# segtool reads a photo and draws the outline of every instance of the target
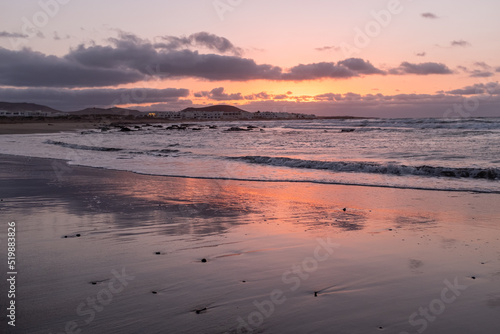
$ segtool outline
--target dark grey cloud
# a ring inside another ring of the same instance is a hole
[[[470,43],[464,40],[455,40],[450,43],[452,47],[465,47],[470,46]]]
[[[189,89],[183,89],[172,88],[162,89],[143,88],[125,89],[80,89],[76,90],[68,89],[46,88],[29,88],[25,89],[13,88],[0,88],[0,101],[11,102],[25,102],[36,103],[49,106],[56,109],[68,111],[72,111],[89,107],[111,107],[117,105],[139,104],[167,102],[175,102],[182,98],[189,97]]]
[[[399,68],[393,69],[389,71],[392,74],[415,74],[419,75],[442,74],[451,74],[454,72],[448,68],[445,64],[440,63],[428,62],[424,63],[414,64],[407,62],[402,62]]]
[[[92,66],[102,68],[124,68],[133,69],[147,75],[164,78],[173,77],[195,77],[213,81],[222,80],[242,81],[259,79],[276,80],[312,80],[320,78],[346,78],[358,76],[362,74],[383,74],[383,71],[376,68],[369,62],[361,59],[351,58],[335,63],[323,63],[303,64],[293,67],[286,73],[279,67],[266,64],[258,64],[251,59],[234,56],[211,54],[201,54],[197,51],[187,50],[159,50],[152,44],[133,36],[122,35],[120,39],[113,40],[114,46],[94,46],[86,47],[82,45],[70,52],[65,58],[79,63],[86,66]],[[153,68],[157,71],[150,73]]]
[[[206,91],[198,92],[193,95],[196,97],[206,97],[212,100],[223,101],[238,100],[242,100],[244,99],[241,93],[237,93],[231,94],[225,93],[225,91],[224,87],[217,87],[219,88],[215,88],[210,91]]]
[[[190,35],[190,38],[194,41],[195,45],[200,46],[204,46],[212,50],[216,50],[216,51],[224,53],[229,52],[233,53],[235,55],[240,56],[243,52],[241,48],[234,46],[228,39],[212,34],[205,32],[201,32]]]
[[[464,88],[452,90],[446,92],[447,94],[458,95],[472,95],[481,94],[500,95],[500,85],[496,82],[490,82],[485,84],[482,83],[464,87]]]
[[[56,40],[63,40],[70,39],[71,37],[71,36],[67,34],[63,36],[60,36],[58,32],[56,31],[54,31],[53,35],[53,39]]]
[[[325,47],[320,47],[314,49],[317,51],[321,51],[319,52],[328,51],[333,51],[337,52],[342,50],[341,49],[339,46],[323,46]]]
[[[470,72],[470,77],[478,77],[483,78],[490,77],[496,75],[492,72],[488,71],[476,70],[474,70]]]
[[[144,79],[144,75],[134,69],[113,67],[108,68],[87,66],[67,59],[54,56],[48,56],[41,53],[25,49],[18,51],[13,51],[6,49],[0,47],[0,85],[13,86],[38,87],[92,87],[107,86],[137,82],[138,81]]]
[[[250,59],[233,56],[224,56],[213,54],[201,54],[188,50],[159,54],[154,58],[154,63],[159,65],[159,69],[169,77],[196,77],[206,79],[213,81],[221,80],[244,81],[258,79],[263,79],[276,80],[280,79],[282,69],[276,66],[264,64],[256,64],[254,60]]]
[[[465,117],[454,112],[454,106],[463,106],[466,100],[464,96],[441,94],[403,94],[391,95],[373,94],[363,95],[359,98],[356,94],[352,95],[343,94],[339,97],[332,93],[327,93],[312,97],[308,100],[299,103],[292,101],[250,101],[242,107],[249,111],[281,109],[285,109],[289,112],[304,113],[312,113],[322,116],[341,116],[346,115],[353,116],[376,117]],[[470,115],[477,117],[486,116],[498,116],[498,111],[500,107],[500,96],[482,96],[480,106]]]
[[[301,64],[291,68],[288,73],[283,73],[283,78],[286,80],[293,80],[297,81],[308,80],[312,80],[330,77],[331,78],[348,78],[356,76],[355,72],[343,66],[338,66],[334,63],[330,62],[320,62],[322,63],[305,64]]]
[[[423,57],[427,56],[426,55],[426,52],[422,52],[420,53],[416,53],[416,56]]]
[[[198,32],[186,37],[168,36],[162,36],[157,38],[157,43],[153,44],[157,48],[163,48],[169,50],[176,50],[191,47],[203,47],[222,53],[232,53],[233,55],[240,56],[243,52],[242,48],[237,47],[226,38],[206,32]]]
[[[222,101],[237,100],[245,100],[249,101],[262,100],[281,100],[285,99],[290,98],[289,94],[281,94],[275,95],[264,91],[243,96],[241,93],[231,93],[233,94],[226,93],[224,87],[213,88],[211,91],[203,91],[194,93],[194,96],[199,98],[204,97],[214,100]]]
[[[272,99],[273,97],[273,95],[269,94],[266,92],[259,92],[261,93],[257,93],[244,96],[246,100],[257,100],[261,99],[265,100]],[[286,98],[286,94],[285,97],[283,98]]]
[[[337,63],[338,66],[344,66],[349,69],[358,73],[363,74],[385,74],[384,72],[376,68],[368,61],[358,58],[351,58],[343,60]]]
[[[491,77],[495,75],[493,67],[484,62],[476,62],[472,64],[477,68],[475,69],[470,69],[464,66],[458,66],[458,68],[464,72],[469,74],[471,78],[472,77],[479,78],[484,78]]]
[[[146,106],[142,105],[133,106],[129,107],[129,109],[152,112],[155,111],[177,111],[182,110],[189,107],[206,107],[206,104],[194,104],[192,100],[186,99],[181,99],[181,100],[165,103],[159,103]]]
[[[321,94],[317,95],[314,97],[316,101],[340,101],[342,98],[342,94],[328,93],[323,93],[325,94]]]
[[[436,15],[430,12],[424,12],[426,13],[422,13],[421,16],[428,19],[436,19],[440,18]]]
[[[86,66],[102,68],[132,69],[145,75],[159,78],[180,77],[195,77],[210,80],[227,80],[242,81],[256,79],[278,79],[281,73],[281,68],[269,65],[257,65],[254,60],[233,56],[210,54],[201,54],[197,51],[185,50],[175,51],[159,50],[150,43],[139,39],[134,36],[121,36],[121,39],[113,40],[114,46],[92,46],[88,47],[81,45],[69,53],[65,58]]]
[[[287,99],[288,97],[288,95],[286,94],[277,94],[279,95],[274,95],[273,98],[275,100],[280,100]]]
[[[324,62],[308,64],[301,64],[291,68],[287,73],[283,73],[281,77],[282,80],[291,80],[295,81],[320,79],[327,78],[347,78],[356,77],[362,74],[384,74],[384,72],[374,67],[370,62],[357,58],[350,58],[336,63],[330,62]]]
[[[497,67],[496,70],[496,72],[500,72],[500,67]]]
[[[28,38],[29,36],[25,34],[19,33],[13,33],[5,31],[0,31],[0,38]]]
[[[167,36],[160,36],[155,38],[154,48],[155,46],[155,48],[171,50],[177,50],[182,48],[186,48],[192,45],[192,44],[191,40],[187,37]]]
[[[285,71],[280,67],[267,64],[257,64],[254,60],[232,55],[204,54],[191,50],[170,50],[158,48],[150,42],[134,35],[121,32],[119,37],[109,39],[110,45],[80,45],[72,49],[65,55],[61,57],[47,55],[27,49],[16,51],[0,48],[0,85],[22,87],[54,87],[85,88],[113,86],[154,79],[179,78],[189,77],[213,81],[243,81],[254,80],[295,81],[325,79],[340,79],[356,77],[363,75],[383,75],[387,73],[377,68],[368,61],[358,58],[350,58],[336,62],[325,62],[297,65]],[[452,72],[444,65],[434,63],[414,64],[404,63],[397,69],[391,70],[389,74],[447,74]],[[193,34],[198,41],[212,40],[210,34]],[[218,47],[223,49],[228,47],[223,40]]]
[[[288,96],[296,101],[270,100],[252,100],[240,105],[242,109],[254,112],[259,111],[282,111],[320,115],[329,116],[342,115],[376,117],[464,117],[453,112],[454,105],[464,105],[464,96],[441,94],[402,94],[392,95],[372,94],[362,95],[351,93],[343,94],[327,93],[314,96]],[[498,116],[498,111],[500,107],[500,96],[488,96],[481,97],[480,107],[472,114],[476,116]],[[176,102],[165,104],[156,104],[146,107],[142,106],[134,107],[134,109],[153,111],[160,110],[179,110],[186,107],[195,106],[201,107],[207,105],[194,105],[188,100],[180,100]]]
[[[481,69],[490,70],[492,67],[491,66],[484,62],[476,62],[475,61],[474,66],[479,67],[483,68]]]

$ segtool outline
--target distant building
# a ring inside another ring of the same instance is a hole
[[[177,120],[181,119],[181,116],[179,112],[169,111],[164,111],[162,112],[152,112],[147,116],[153,117],[169,119],[177,119]]]
[[[182,111],[176,112],[171,111],[159,112],[151,112],[147,115],[150,117],[163,118],[173,120],[214,120],[220,120],[243,119],[252,119],[253,114],[249,112],[241,111],[212,111],[190,110],[186,110]]]
[[[263,112],[257,111],[259,112],[254,113],[253,115],[255,119],[312,119],[316,118],[316,116],[311,114],[300,114],[296,113],[278,112],[265,111]]]
[[[0,117],[51,117],[58,116],[63,113],[55,113],[40,111],[41,110],[35,111],[12,111],[0,110]]]
[[[280,112],[270,112],[272,111],[258,112],[254,113],[241,110],[233,110],[229,111],[217,110],[183,110],[181,111],[164,111],[150,112],[144,115],[147,117],[168,119],[169,120],[240,120],[263,119],[312,119],[316,117],[315,115]]]

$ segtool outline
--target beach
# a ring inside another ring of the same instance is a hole
[[[495,333],[498,328],[498,312],[500,308],[500,209],[493,203],[499,203],[500,195],[493,193],[458,192],[285,182],[264,182],[142,175],[130,172],[68,165],[61,160],[2,155],[0,169],[0,214],[3,228],[0,232],[0,243],[6,245],[8,222],[15,222],[17,240],[16,327],[8,326],[5,315],[1,320],[2,331],[9,333],[394,333]],[[2,280],[2,295],[8,288],[6,281]],[[4,255],[1,271],[8,272]],[[2,297],[2,310],[7,308],[6,299]]]
[[[23,122],[19,122],[11,121],[9,122],[4,120],[0,125],[0,135],[11,134],[21,134],[44,133],[56,133],[62,131],[70,131],[86,129],[93,129],[97,127],[97,124],[95,122],[67,121],[62,122],[58,121],[45,121]]]
[[[498,42],[500,2],[442,1],[253,1],[231,0],[193,1],[97,1],[42,0],[1,2],[0,36],[0,334],[500,334],[500,46]]]

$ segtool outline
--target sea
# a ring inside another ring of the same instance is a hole
[[[186,125],[166,123],[127,125],[128,131],[118,126],[91,130],[43,134],[0,135],[0,154],[61,159],[69,164],[135,172],[135,173],[176,177],[271,182],[302,182],[361,186],[489,193],[500,193],[500,118],[406,119],[328,119],[210,122],[192,122]],[[64,163],[53,164],[55,175],[66,178]]]

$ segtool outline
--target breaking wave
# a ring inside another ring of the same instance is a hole
[[[434,177],[468,178],[481,179],[496,180],[500,178],[500,169],[494,168],[480,169],[482,168],[461,168],[439,167],[423,165],[421,166],[410,166],[394,164],[381,164],[370,162],[321,161],[313,160],[306,160],[282,157],[250,156],[234,157],[229,159],[241,160],[248,163],[273,166],[320,170],[328,170],[336,172],[368,173],[394,175],[412,175]]]
[[[123,149],[118,148],[100,147],[83,145],[79,144],[75,144],[67,143],[59,141],[48,140],[43,143],[55,145],[67,148],[83,150],[98,151],[110,152],[114,152],[123,151]]]

